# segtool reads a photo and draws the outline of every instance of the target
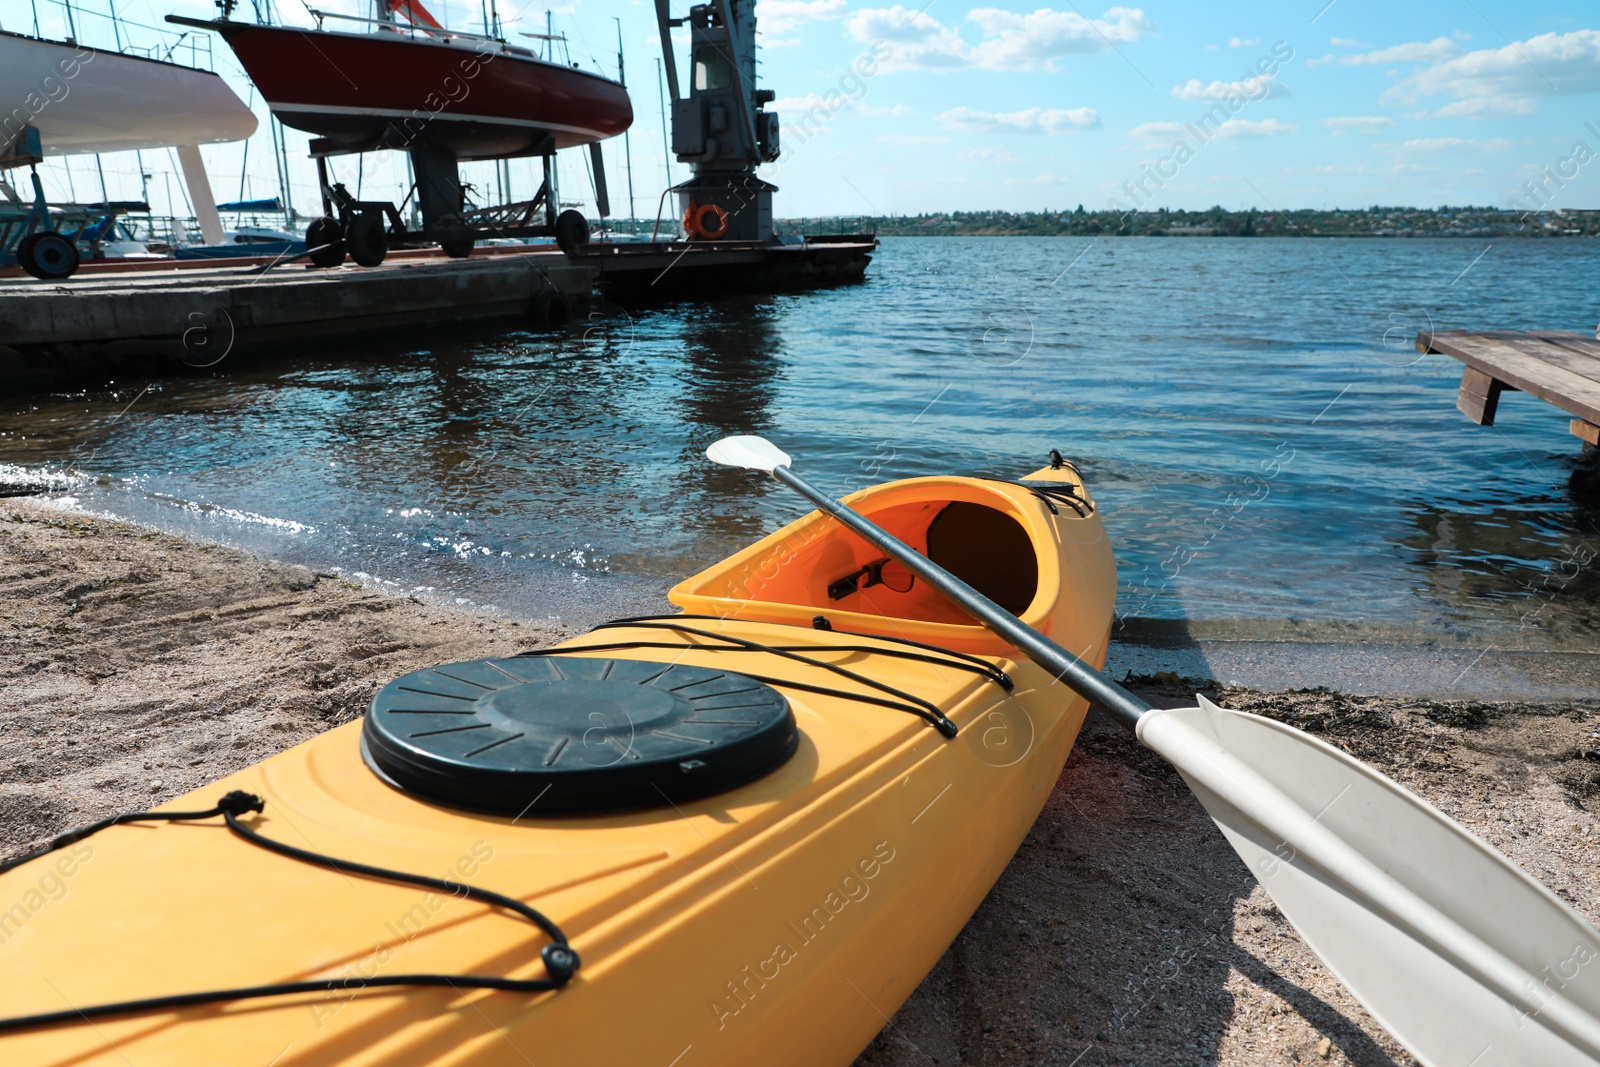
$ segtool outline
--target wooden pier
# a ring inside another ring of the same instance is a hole
[[[1600,340],[1582,333],[1558,331],[1453,331],[1420,332],[1415,343],[1419,352],[1444,354],[1463,362],[1464,369],[1457,402],[1458,408],[1478,425],[1493,425],[1500,394],[1506,390],[1519,390],[1539,397],[1571,415],[1570,430],[1590,448],[1600,446]]]
[[[552,246],[450,259],[437,253],[397,254],[378,267],[311,270],[296,262],[262,271],[262,264],[149,265],[108,273],[89,272],[59,285],[24,278],[0,279],[0,394],[66,386],[97,386],[110,378],[207,368],[238,354],[338,343],[400,331],[495,320],[559,326],[593,291],[596,269],[573,261]]]

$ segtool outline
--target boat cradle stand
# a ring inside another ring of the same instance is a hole
[[[29,167],[34,197],[19,226],[6,228],[15,232],[0,248],[0,264],[16,263],[32,276],[44,280],[64,280],[77,271],[80,257],[75,244],[55,231],[47,200],[36,167],[44,161],[40,132],[34,126],[23,126],[11,143],[0,148],[0,171],[23,166]]]
[[[354,146],[317,137],[310,142],[311,155],[316,164],[324,215],[308,229],[307,242],[313,264],[324,267],[339,266],[347,252],[360,266],[376,266],[390,248],[436,244],[452,258],[466,258],[478,240],[501,238],[553,238],[569,254],[588,242],[588,225],[580,211],[559,212],[554,189],[554,140],[548,137],[528,155],[540,156],[543,164],[543,181],[532,200],[479,208],[469,206],[459,171],[459,160],[451,151],[434,147],[406,147],[415,181],[403,204],[356,199],[330,175],[329,158],[394,147],[382,142]],[[602,218],[610,213],[597,143],[590,146],[599,185],[599,207]],[[403,216],[415,196],[421,228],[407,229]]]

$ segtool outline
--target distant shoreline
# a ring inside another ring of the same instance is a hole
[[[934,236],[1218,237],[1513,238],[1530,239],[1600,237],[1600,210],[1518,212],[1489,208],[1376,208],[1357,210],[1262,212],[1231,212],[1218,208],[1201,211],[1084,211],[1081,207],[1075,211],[1015,213],[997,212],[932,213],[913,216],[832,216],[780,220],[779,232],[818,234],[870,231],[881,237]]]

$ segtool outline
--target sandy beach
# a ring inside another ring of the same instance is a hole
[[[371,592],[354,583],[211,546],[12,499],[0,503],[0,767],[0,856],[71,827],[169,799],[359,715],[381,684],[410,669],[454,659],[508,654],[561,636],[528,625]],[[1303,946],[1172,770],[1101,718],[1093,716],[1027,843],[957,941],[858,1062],[873,1065],[1315,1064],[1404,1065],[1412,1061]],[[1342,696],[1327,690],[1280,692],[1222,689],[1210,693],[1220,704],[1285,719],[1370,762],[1463,822],[1593,920],[1600,917],[1594,804],[1600,795],[1600,699],[1528,703]],[[1182,703],[1190,692],[1178,679],[1145,678],[1138,688],[1153,702]]]

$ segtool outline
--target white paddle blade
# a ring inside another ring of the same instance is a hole
[[[721,465],[759,471],[770,474],[779,466],[791,466],[791,457],[761,437],[750,435],[724,437],[707,448],[706,454],[709,459]]]
[[[1348,755],[1285,724],[1220,708],[1201,698],[1199,707],[1147,713],[1138,725],[1138,738],[1177,767],[1225,835],[1299,933],[1381,1024],[1427,1067],[1561,1067],[1600,1064],[1600,933],[1542,885],[1432,806]]]

